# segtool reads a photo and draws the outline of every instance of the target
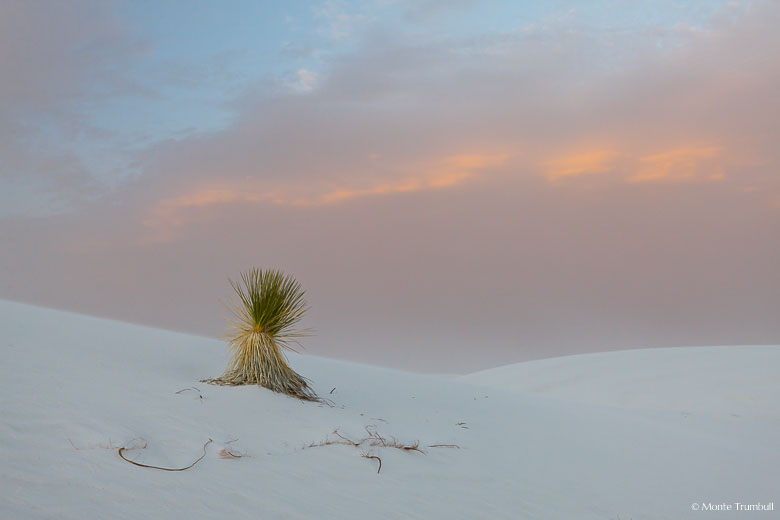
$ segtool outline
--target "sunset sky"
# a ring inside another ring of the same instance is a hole
[[[780,1],[557,1],[403,0],[267,2],[42,1],[3,0],[0,9],[0,297],[214,337],[225,332],[223,301],[231,297],[227,279],[251,267],[278,267],[298,277],[313,308],[305,321],[317,334],[304,342],[307,353],[422,371],[465,372],[527,359],[636,347],[780,343]]]

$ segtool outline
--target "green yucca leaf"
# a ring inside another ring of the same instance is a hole
[[[234,314],[245,327],[250,328],[258,332],[263,332],[280,339],[305,336],[307,331],[293,329],[294,325],[300,320],[308,309],[304,296],[304,292],[299,283],[293,278],[277,270],[266,270],[254,269],[246,273],[241,273],[241,284],[230,280],[231,285],[241,301],[241,307],[233,310]]]

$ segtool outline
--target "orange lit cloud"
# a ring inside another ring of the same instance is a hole
[[[702,182],[719,181],[725,179],[724,166],[726,159],[720,146],[687,146],[659,152],[641,154],[628,152],[618,152],[607,149],[598,149],[588,152],[561,156],[542,162],[543,171],[549,182],[559,182],[563,179],[596,174],[616,173],[615,179],[631,183],[672,182]]]
[[[360,189],[340,189],[322,194],[313,198],[302,198],[281,202],[284,204],[302,206],[319,206],[338,203],[355,198],[374,195],[385,195],[417,191],[423,190],[430,186],[415,178],[410,179],[396,184],[381,184],[370,188]]]
[[[276,202],[272,193],[243,192],[236,189],[224,188],[206,188],[194,191],[183,195],[162,200],[156,205],[144,221],[147,226],[153,227],[160,222],[166,222],[170,224],[178,225],[182,223],[180,212],[190,208],[204,208],[220,204],[227,204],[241,202],[259,202],[263,201]]]
[[[458,155],[448,157],[431,166],[431,173],[423,178],[412,177],[394,184],[381,184],[367,189],[342,189],[326,193],[310,199],[294,199],[283,203],[301,206],[318,206],[332,204],[359,197],[375,195],[384,195],[436,189],[454,186],[461,184],[473,177],[475,170],[502,165],[509,156],[505,154],[498,155]]]
[[[152,209],[145,220],[147,227],[157,228],[161,225],[181,225],[183,213],[189,209],[201,209],[213,206],[240,203],[265,203],[283,206],[304,207],[319,207],[338,204],[361,197],[389,195],[412,192],[435,190],[459,185],[473,178],[478,170],[503,165],[510,156],[507,154],[469,154],[448,156],[417,168],[425,170],[425,174],[407,176],[400,181],[382,183],[367,187],[350,186],[336,189],[323,189],[318,193],[303,195],[296,186],[280,186],[264,189],[256,184],[243,182],[222,183],[218,186],[206,186],[178,196],[161,200]]]
[[[608,173],[614,170],[615,166],[615,162],[618,156],[616,152],[609,150],[597,150],[588,152],[565,156],[546,161],[542,164],[546,169],[546,176],[551,181],[556,181],[566,177],[573,177],[577,176]]]
[[[694,147],[682,148],[651,155],[644,156],[639,159],[639,165],[636,172],[626,180],[631,183],[652,182],[681,182],[697,180],[722,180],[725,176],[720,167],[713,163],[721,151],[720,147],[709,146],[711,147]]]
[[[454,155],[435,161],[426,167],[429,173],[423,176],[414,176],[395,183],[384,183],[367,188],[347,188],[330,191],[310,198],[294,198],[281,201],[283,205],[308,206],[321,206],[339,203],[359,197],[396,194],[400,193],[422,191],[444,188],[458,185],[472,178],[476,170],[503,165],[508,158],[508,154],[488,155],[471,154],[473,155]]]

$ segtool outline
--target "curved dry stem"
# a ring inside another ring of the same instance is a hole
[[[206,456],[206,447],[213,441],[210,437],[203,447],[203,454],[191,464],[182,468],[169,468],[143,464],[126,458],[123,453],[125,451],[129,451],[129,449],[122,447],[118,448],[118,454],[120,458],[132,464],[140,467],[172,472],[184,471],[193,467]]]

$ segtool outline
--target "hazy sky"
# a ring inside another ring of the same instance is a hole
[[[780,1],[589,1],[372,0],[363,2],[57,1],[3,0],[0,11],[0,297],[212,336],[225,332],[221,300],[231,296],[227,279],[252,266],[282,268],[298,277],[313,307],[305,322],[318,333],[304,343],[308,353],[427,371],[466,371],[540,357],[632,347],[780,343]]]

